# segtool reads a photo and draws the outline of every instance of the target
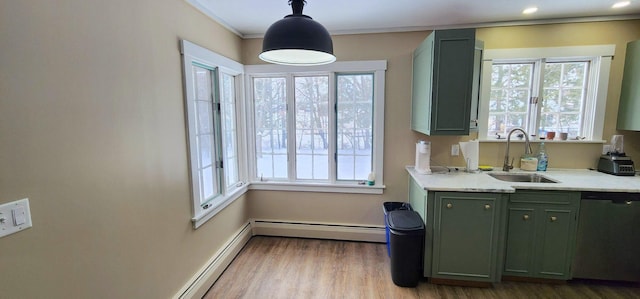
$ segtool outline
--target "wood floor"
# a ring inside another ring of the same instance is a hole
[[[561,298],[640,298],[640,289],[637,285],[609,284],[586,282],[570,282],[566,284],[550,284],[515,282],[504,282],[496,284],[491,288],[459,287],[429,284],[425,278],[416,288],[404,288],[395,286],[391,280],[390,267],[385,244],[307,239],[264,237],[254,236],[203,298],[391,298],[542,298],[546,299]]]

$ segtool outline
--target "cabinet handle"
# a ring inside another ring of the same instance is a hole
[[[557,220],[557,217],[555,216],[551,216],[550,219],[553,223],[554,222]]]
[[[492,207],[488,204],[487,204],[484,206],[485,210],[488,210]]]
[[[450,207],[451,209],[453,205],[450,203],[449,203],[445,206],[450,209]]]
[[[524,220],[528,220],[529,219],[529,215],[524,215],[523,218]]]

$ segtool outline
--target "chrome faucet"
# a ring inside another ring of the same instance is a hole
[[[528,135],[522,128],[514,128],[508,133],[507,138],[507,142],[504,162],[503,165],[503,171],[508,171],[513,168],[513,159],[512,157],[511,164],[509,164],[509,159],[510,139],[511,135],[516,131],[521,131],[523,134],[525,138],[525,156],[529,154],[529,155],[532,154],[532,151],[529,140]]]

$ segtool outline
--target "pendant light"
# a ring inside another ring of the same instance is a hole
[[[319,23],[315,21],[309,16],[302,14],[305,0],[289,0],[293,13],[276,22],[269,27],[264,36],[262,53],[258,57],[264,61],[277,64],[300,66],[321,65],[334,62],[336,58],[333,54],[333,45],[331,37],[328,31]]]

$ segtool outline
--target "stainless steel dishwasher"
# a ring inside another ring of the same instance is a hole
[[[640,282],[640,193],[596,192],[582,192],[582,198],[579,214],[576,251],[573,266],[573,278],[579,278]]]

